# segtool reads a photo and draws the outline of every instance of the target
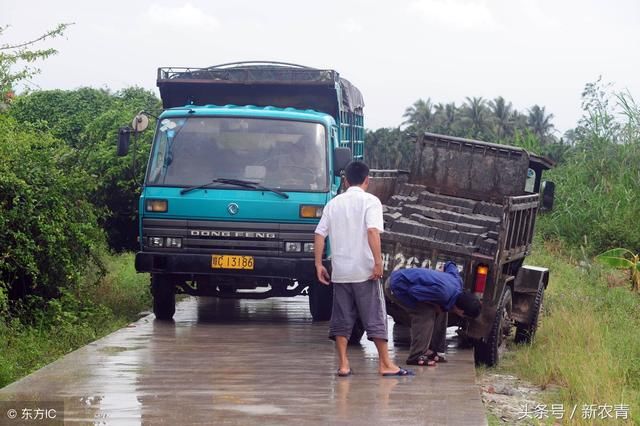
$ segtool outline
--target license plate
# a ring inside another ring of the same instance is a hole
[[[251,256],[223,255],[218,255],[214,254],[212,257],[211,267],[215,269],[241,269],[254,270],[254,258]]]

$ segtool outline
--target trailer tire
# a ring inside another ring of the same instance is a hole
[[[544,286],[540,285],[536,294],[532,308],[533,310],[533,315],[529,324],[517,324],[515,338],[515,343],[529,344],[533,341],[539,322],[543,304],[544,294]]]
[[[319,282],[315,281],[309,285],[308,294],[309,292],[309,305],[311,316],[314,321],[327,321],[331,318],[333,299],[333,285],[325,285]]]
[[[496,366],[499,362],[500,356],[506,345],[507,338],[511,335],[512,329],[511,313],[512,311],[512,294],[510,286],[506,286],[497,309],[491,331],[486,341],[477,341],[475,345],[474,356],[476,364],[484,364],[490,367]]]
[[[162,274],[152,274],[151,279],[151,289],[153,300],[153,311],[157,320],[166,321],[172,320],[175,312],[175,286],[170,276]]]

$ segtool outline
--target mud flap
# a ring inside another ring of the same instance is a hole
[[[513,306],[512,316],[515,321],[520,324],[530,324],[536,315],[534,307],[537,295],[540,289],[543,292],[547,288],[549,279],[549,269],[547,268],[525,265],[519,269],[514,283]]]

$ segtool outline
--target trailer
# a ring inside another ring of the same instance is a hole
[[[512,336],[517,342],[531,342],[536,331],[546,287],[549,281],[549,269],[526,265],[525,258],[531,251],[536,218],[540,209],[553,205],[553,183],[542,184],[542,172],[552,167],[554,163],[520,148],[449,136],[426,133],[417,137],[413,164],[410,172],[390,171],[373,171],[371,190],[383,201],[385,230],[382,236],[383,265],[386,279],[395,270],[415,267],[441,269],[446,261],[455,261],[464,281],[464,290],[475,293],[482,303],[481,315],[476,320],[468,320],[449,314],[449,325],[457,325],[461,335],[475,346],[476,362],[497,365],[505,340]],[[400,326],[409,324],[408,315],[391,300],[387,300],[388,312]],[[540,190],[546,186],[546,204],[541,204]]]

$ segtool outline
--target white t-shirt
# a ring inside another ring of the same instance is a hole
[[[351,186],[345,192],[332,199],[325,207],[321,218],[314,233],[330,238],[332,272],[331,280],[338,283],[361,282],[368,280],[372,274],[374,266],[374,258],[368,242],[367,232],[368,228],[375,228],[383,232],[383,218],[381,202],[377,197],[356,186]]]

